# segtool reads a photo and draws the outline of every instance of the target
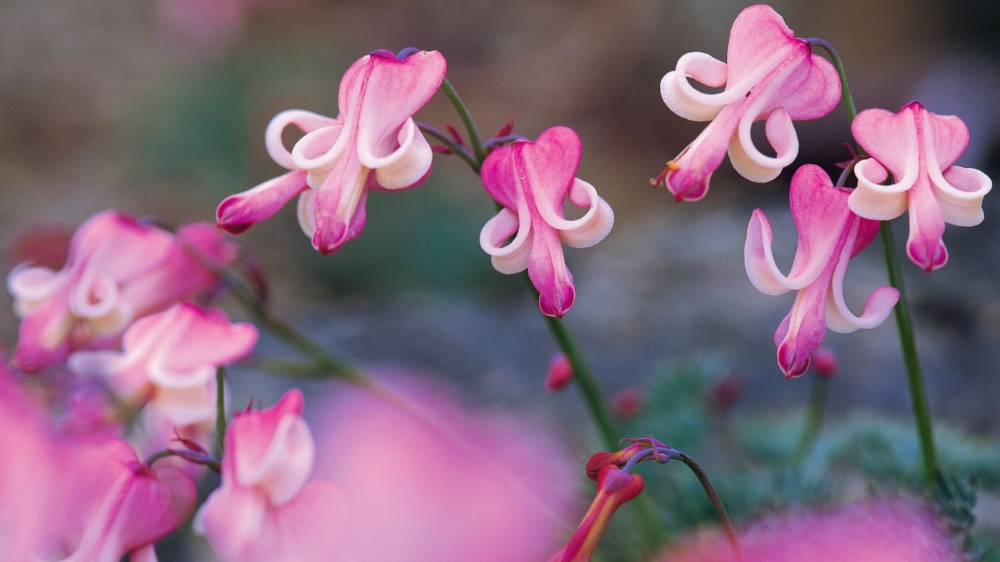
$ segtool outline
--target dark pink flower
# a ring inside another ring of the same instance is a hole
[[[446,72],[445,58],[436,51],[419,51],[400,61],[391,52],[379,50],[356,61],[346,72],[341,82],[338,99],[340,114],[333,119],[303,110],[291,110],[280,113],[270,123],[265,134],[267,150],[275,162],[291,171],[245,192],[228,197],[217,208],[217,225],[232,233],[239,233],[270,217],[295,196],[299,195],[298,216],[303,231],[312,238],[313,247],[325,254],[335,252],[362,232],[366,222],[365,203],[368,189],[388,191],[412,188],[423,181],[431,168],[432,150],[412,118],[440,87]],[[282,131],[293,124],[305,133],[290,153],[281,142]]]
[[[791,182],[790,199],[791,210],[799,235],[797,250],[790,274],[786,277],[778,269],[771,251],[772,234],[769,222],[760,209],[755,210],[749,223],[745,251],[745,266],[750,281],[761,293],[779,295],[791,290],[798,291],[791,311],[783,320],[774,336],[779,366],[787,378],[802,376],[810,364],[810,356],[821,344],[827,327],[837,332],[848,333],[860,328],[869,329],[879,325],[886,319],[899,297],[898,291],[891,287],[880,287],[870,294],[861,317],[854,316],[844,303],[843,282],[849,260],[865,249],[877,235],[878,223],[858,217],[848,207],[847,201],[852,190],[834,187],[826,173],[819,166],[805,165],[798,169]]]
[[[907,252],[911,260],[928,272],[946,265],[948,254],[942,240],[946,223],[962,226],[974,226],[983,221],[982,200],[992,187],[991,179],[978,170],[953,165],[968,145],[970,132],[962,120],[954,116],[941,116],[928,112],[919,102],[910,102],[897,115],[882,109],[869,109],[860,113],[852,124],[852,132],[857,141],[873,158],[859,162],[855,169],[859,185],[849,198],[850,207],[857,215],[874,220],[892,220],[908,210],[910,227]],[[882,185],[888,176],[887,170],[893,174],[895,184]]]
[[[727,152],[736,170],[747,179],[760,183],[772,181],[798,154],[798,141],[792,121],[820,118],[830,112],[839,102],[841,91],[839,78],[832,64],[812,52],[811,46],[806,40],[798,39],[774,10],[767,5],[755,5],[743,10],[735,21],[731,30],[726,64],[702,52],[688,53],[679,59],[676,70],[665,75],[661,82],[661,94],[668,107],[682,117],[696,121],[712,121],[709,125],[654,181],[655,185],[665,184],[677,200],[696,201],[706,195],[711,175],[720,165]],[[766,137],[777,154],[773,157],[764,155],[753,145],[750,128],[754,122],[766,119]],[[717,93],[700,92],[689,83],[689,77],[713,88],[725,87],[724,91]]]
[[[481,230],[480,245],[492,258],[493,266],[502,273],[511,274],[527,270],[533,284],[540,294],[539,307],[547,316],[562,317],[575,301],[575,289],[572,275],[566,266],[562,244],[580,248],[593,246],[605,238],[613,226],[614,216],[610,206],[598,196],[593,186],[575,177],[582,150],[580,139],[573,130],[565,127],[553,127],[543,132],[536,142],[522,141],[496,149],[488,155],[483,164],[481,174],[485,190],[504,208]],[[563,207],[567,195],[574,205],[588,209],[584,216],[574,221],[564,218]],[[499,245],[512,236],[513,240],[504,247]]]

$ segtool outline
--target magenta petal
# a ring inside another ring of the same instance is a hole
[[[569,310],[575,299],[575,289],[572,275],[566,266],[561,242],[553,229],[537,228],[528,261],[528,272],[532,283],[539,292],[539,308],[545,315],[560,318]]]
[[[218,226],[233,234],[238,234],[247,230],[256,223],[270,218],[288,202],[306,188],[306,171],[296,170],[268,181],[248,191],[231,196],[222,201],[215,214]]]
[[[778,344],[777,357],[779,367],[787,379],[801,376],[808,368],[811,355],[822,343],[826,328],[825,310],[826,292],[828,284],[817,283],[800,292],[790,313],[775,335],[776,341],[787,321],[787,329]]]
[[[769,6],[761,4],[746,8],[738,15],[731,29],[727,53],[728,83],[733,84],[741,82],[750,75],[756,72],[781,50],[789,47],[795,40],[794,34],[787,26],[782,17]]]

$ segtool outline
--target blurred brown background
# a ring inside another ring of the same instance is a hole
[[[746,3],[718,0],[486,1],[395,0],[335,1],[307,0],[5,0],[0,6],[0,241],[10,257],[20,236],[39,225],[75,225],[101,209],[113,207],[175,223],[211,219],[220,199],[281,173],[263,150],[263,129],[281,109],[297,107],[335,116],[338,81],[349,63],[373,49],[415,46],[445,53],[451,79],[488,136],[513,115],[517,132],[533,137],[555,123],[577,128],[585,145],[579,176],[593,183],[616,211],[617,225],[607,240],[593,249],[567,252],[578,283],[578,302],[566,319],[581,336],[608,392],[642,380],[654,365],[711,356],[747,377],[747,404],[801,405],[806,388],[780,380],[771,335],[793,298],[759,295],[746,280],[741,257],[746,225],[754,206],[768,211],[786,265],[795,245],[786,199],[789,172],[767,187],[748,183],[724,163],[705,202],[681,205],[646,183],[704,127],[673,115],[659,99],[658,82],[684,52],[699,50],[724,59],[729,27]],[[372,195],[366,232],[337,255],[324,258],[310,248],[289,208],[241,238],[260,256],[273,280],[276,307],[305,323],[327,343],[357,361],[405,361],[448,374],[485,399],[576,407],[574,397],[550,398],[539,392],[546,363],[554,350],[519,281],[494,272],[478,246],[478,232],[494,208],[474,177],[457,158],[440,157],[427,184],[409,193]],[[772,4],[800,37],[825,37],[842,53],[858,107],[897,108],[918,98],[934,113],[961,115],[972,131],[972,143],[960,163],[994,175],[999,163],[1000,81],[1000,4],[987,0],[923,1],[785,1]],[[973,230],[949,227],[945,240],[951,252],[951,264],[930,276],[905,263],[934,410],[974,430],[997,430],[1000,420],[993,405],[1000,397],[995,371],[1000,357],[1000,285],[997,281],[999,195],[986,197],[986,222]],[[891,320],[874,331],[827,338],[843,357],[844,371],[833,398],[838,408],[886,408],[904,413],[908,403]],[[802,160],[827,167],[849,157],[841,143],[851,140],[842,107],[822,120],[798,124]],[[884,279],[877,244],[852,265],[847,296],[855,307]],[[460,122],[440,93],[417,117],[434,125]],[[0,315],[0,333],[8,347],[16,336],[16,318]],[[897,239],[905,239],[905,219],[897,225]]]

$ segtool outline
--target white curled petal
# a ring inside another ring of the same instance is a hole
[[[250,487],[257,487],[265,492],[273,505],[277,506],[286,503],[295,497],[305,484],[312,470],[315,454],[314,442],[307,424],[298,416],[287,414],[281,418],[266,450],[255,465],[244,465],[237,462],[236,480],[242,485]]]
[[[783,168],[791,164],[797,156],[799,145],[792,121],[787,112],[782,108],[777,108],[768,115],[765,127],[766,137],[776,152],[776,157],[766,156],[757,149],[751,137],[751,128],[754,121],[750,113],[746,114],[741,118],[737,133],[731,140],[729,146],[729,154],[731,162],[738,173],[747,179],[759,183],[766,183],[776,178]]]
[[[858,163],[855,167],[854,172],[858,180],[858,186],[851,194],[848,201],[851,211],[860,216],[872,220],[891,220],[901,215],[908,208],[907,191],[912,187],[916,180],[917,174],[908,169],[902,180],[895,184],[881,185],[888,177],[888,170],[874,159],[870,158]]]
[[[80,351],[72,354],[67,358],[67,367],[74,373],[81,376],[106,377],[122,371],[127,365],[127,359],[123,353],[116,351]]]
[[[291,153],[292,162],[296,169],[308,170],[311,172],[327,170],[333,166],[339,158],[347,145],[347,137],[340,122],[335,124],[312,131],[303,136],[294,146]]]
[[[526,269],[531,248],[532,240],[530,229],[530,220],[519,216],[505,208],[483,226],[480,237],[480,243],[483,250],[492,257],[493,266],[498,271],[505,274],[517,273]],[[515,238],[506,246],[500,247],[501,243],[516,232]]]
[[[429,144],[411,117],[404,123],[397,136],[398,148],[385,157],[376,157],[368,153],[359,146],[359,159],[364,166],[375,170],[376,180],[381,187],[392,190],[410,187],[419,182],[431,168],[433,153]]]
[[[727,71],[726,64],[704,53],[694,52],[683,55],[678,61],[676,70],[669,73],[661,80],[661,96],[669,108],[682,117],[696,121],[707,121],[713,119],[723,107],[737,100],[746,94],[748,88],[731,87],[723,92],[715,93],[703,93],[694,88],[689,81],[689,77],[711,87],[719,87],[726,85]]]
[[[120,300],[120,291],[117,282],[108,275],[91,268],[80,278],[73,288],[70,294],[69,308],[74,315],[81,318],[90,319],[102,318],[112,312]]]
[[[894,288],[886,286],[877,288],[870,294],[860,317],[854,315],[846,305],[843,293],[843,284],[846,271],[857,234],[856,226],[855,231],[848,239],[838,260],[826,301],[826,313],[827,327],[833,331],[841,333],[848,333],[861,329],[869,329],[879,326],[888,317],[899,298],[899,292]]]
[[[790,286],[788,279],[780,271],[774,259],[772,251],[773,235],[768,219],[760,209],[755,209],[748,226],[745,248],[745,267],[749,280],[758,291],[770,295],[779,295],[793,289],[802,288]]]
[[[570,189],[570,199],[573,204],[579,206],[589,206],[587,213],[582,217],[573,221],[560,220],[560,225],[550,224],[559,231],[561,240],[567,245],[578,248],[590,247],[602,241],[610,232],[614,223],[614,214],[609,204],[597,195],[595,188],[589,183],[576,178]]]
[[[297,205],[297,217],[301,228],[307,237],[312,238],[316,231],[315,205],[314,202],[316,193],[315,189],[306,189],[299,197]]]
[[[160,411],[165,419],[177,426],[181,426],[208,423],[214,420],[216,416],[216,384],[214,380],[209,380],[201,382],[179,385],[164,386],[158,385],[150,405]]]
[[[982,206],[983,197],[992,189],[992,181],[988,176],[979,170],[955,166],[951,166],[941,174],[935,169],[930,171],[930,178],[933,185],[936,198],[941,206],[946,222],[959,226],[974,226],[980,224],[984,217]]]
[[[292,154],[286,149],[282,140],[283,131],[289,125],[293,124],[299,127],[304,133],[309,133],[317,129],[335,124],[337,120],[304,110],[293,109],[280,112],[269,123],[265,132],[265,145],[268,153],[276,163],[287,169],[299,169],[293,162]]]
[[[58,273],[50,269],[41,267],[31,267],[25,263],[14,268],[7,277],[7,286],[9,293],[15,298],[15,312],[22,317],[38,304],[42,302],[55,292],[57,288],[65,282],[65,278],[58,275]]]

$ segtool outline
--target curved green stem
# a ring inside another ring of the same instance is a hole
[[[736,532],[734,527],[718,494],[714,488],[705,472],[696,461],[686,454],[682,452],[676,457],[689,467],[691,471],[695,474],[707,495],[714,509],[729,543],[736,557],[737,561],[742,561],[741,553]]]
[[[441,88],[448,97],[458,113],[469,135],[471,149],[477,163],[475,170],[477,174],[486,155],[479,131],[469,111],[456,91],[446,77],[443,81]]]

